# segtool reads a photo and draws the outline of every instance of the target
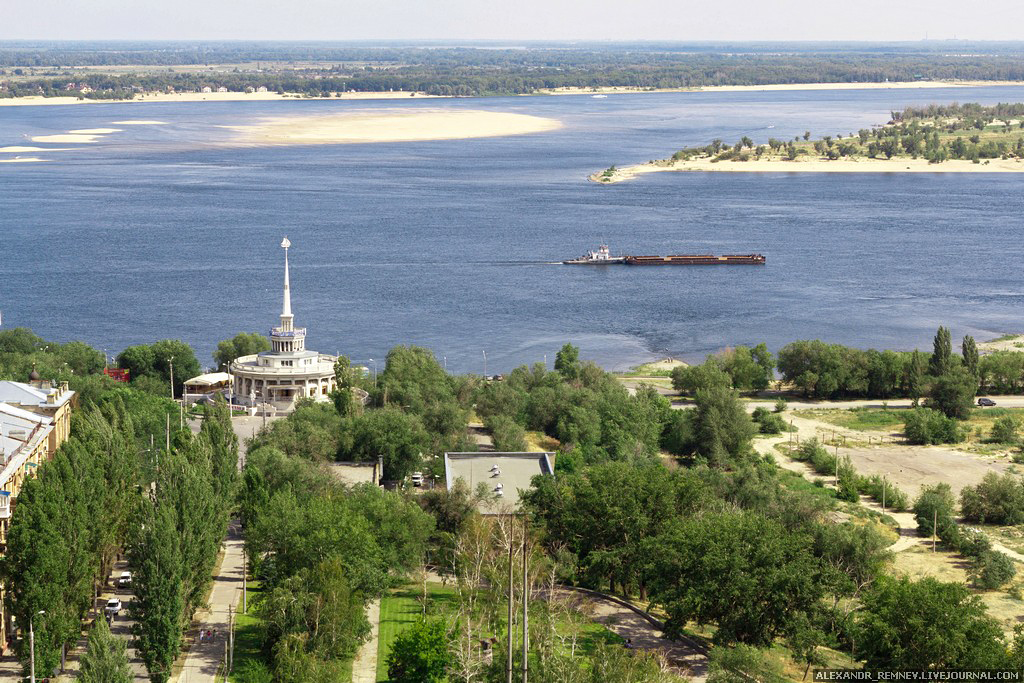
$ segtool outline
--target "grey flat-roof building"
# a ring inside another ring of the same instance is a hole
[[[530,490],[532,478],[537,475],[554,475],[554,454],[550,452],[453,452],[444,454],[446,485],[450,490],[457,480],[462,479],[474,493],[482,482],[494,496],[480,504],[479,511],[483,514],[504,514],[518,509],[521,491]]]

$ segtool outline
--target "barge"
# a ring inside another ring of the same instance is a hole
[[[765,257],[760,254],[747,254],[741,255],[731,254],[718,256],[707,254],[701,255],[638,256],[627,256],[623,258],[626,265],[652,266],[663,265],[765,265]]]
[[[619,256],[611,256],[608,245],[600,245],[596,251],[590,251],[579,258],[562,261],[565,265],[620,265],[651,266],[674,265],[765,265],[765,257],[761,254],[729,254],[723,255],[701,254],[657,256],[649,255],[633,256],[629,255]]]

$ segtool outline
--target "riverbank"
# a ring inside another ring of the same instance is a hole
[[[359,111],[333,115],[271,118],[259,124],[228,127],[238,134],[226,144],[235,145],[298,145],[443,140],[518,135],[551,131],[560,128],[562,124],[555,119],[514,113],[473,110],[460,110],[418,109],[412,110],[385,109]]]
[[[710,158],[701,158],[675,162],[659,161],[622,167],[590,174],[589,180],[602,184],[613,184],[633,179],[644,174],[667,171],[688,172],[772,172],[776,173],[803,172],[821,173],[838,172],[842,173],[857,172],[881,173],[885,172],[908,173],[985,173],[1024,172],[1024,161],[1017,159],[993,159],[975,163],[965,160],[950,160],[937,164],[930,163],[925,159],[900,158],[882,159],[859,157],[834,160],[800,157],[792,161],[777,157],[746,161],[715,161]]]
[[[692,92],[735,92],[904,89],[949,88],[966,88],[990,86],[1024,86],[1024,81],[952,81],[877,82],[853,83],[802,83],[746,85],[701,86],[686,88],[648,88],[631,86],[587,87],[571,87],[540,90],[520,95],[524,97],[546,95],[592,95]],[[36,96],[0,98],[0,106],[39,106],[107,103],[267,101],[301,99],[306,100],[384,100],[414,98],[448,98],[452,96],[409,91],[387,91],[383,92],[346,92],[333,94],[329,97],[313,97],[298,93],[256,92],[167,93],[162,92],[144,93],[130,99],[90,99],[73,96],[44,97]]]
[[[72,96],[51,97],[33,96],[10,98],[0,98],[0,106],[33,106],[120,103],[220,102],[239,101],[267,101],[300,99],[307,100],[382,100],[441,97],[418,92],[402,91],[390,91],[388,92],[352,92],[340,93],[331,97],[310,97],[295,93],[259,92],[165,93],[149,93],[141,94],[131,99],[89,99]]]
[[[1024,86],[1024,81],[976,81],[970,80],[956,81],[945,81],[877,82],[849,83],[792,83],[780,84],[701,86],[686,88],[601,87],[572,87],[542,90],[534,94],[551,95],[584,95],[688,92],[748,92],[783,91],[857,90],[898,89],[957,88],[965,88],[989,86]]]

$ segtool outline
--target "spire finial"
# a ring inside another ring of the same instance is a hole
[[[281,243],[281,247],[285,250],[285,262],[284,281],[282,319],[282,326],[290,330],[290,320],[292,316],[290,293],[290,283],[288,257],[288,250],[292,243],[285,236]],[[287,323],[284,319],[288,318]]]

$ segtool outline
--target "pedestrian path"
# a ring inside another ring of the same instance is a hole
[[[367,608],[367,615],[371,628],[370,634],[357,653],[353,665],[353,674],[352,679],[353,683],[375,683],[377,676],[379,627],[380,617],[380,599],[378,598],[370,603]]]
[[[214,683],[218,671],[224,659],[229,630],[230,611],[236,609],[242,589],[244,567],[243,562],[243,541],[237,522],[232,522],[223,547],[224,553],[219,572],[214,580],[207,609],[197,612],[196,619],[199,628],[192,632],[195,639],[188,653],[182,670],[176,679],[177,683]],[[212,637],[199,638],[199,632],[212,632]]]

